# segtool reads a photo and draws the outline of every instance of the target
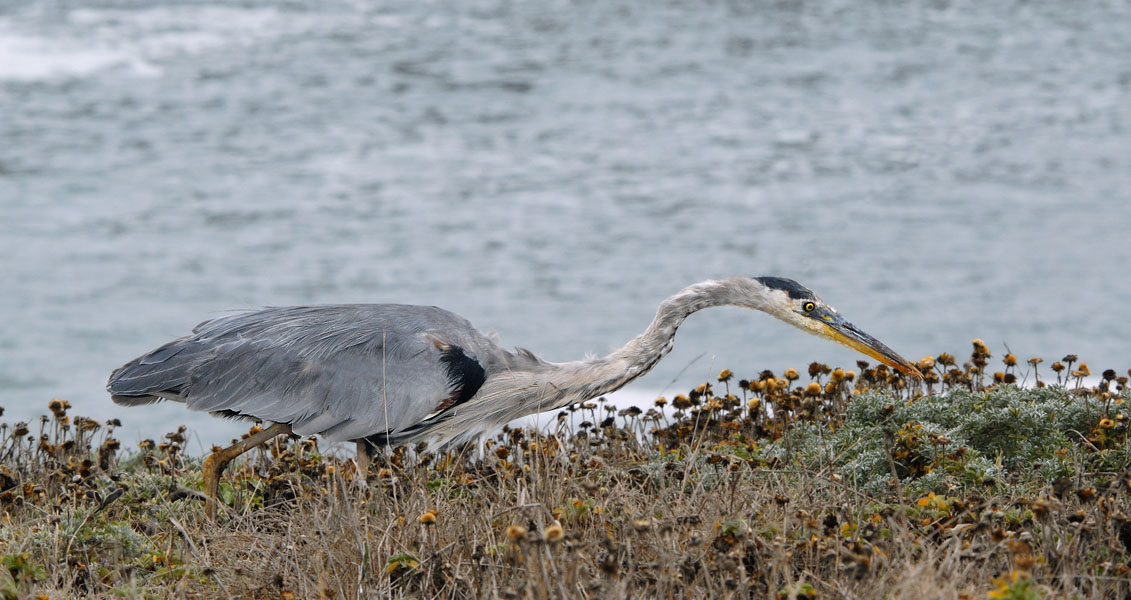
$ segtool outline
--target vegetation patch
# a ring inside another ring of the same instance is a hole
[[[222,510],[215,523],[204,516],[199,458],[183,456],[184,428],[123,453],[113,435],[118,424],[70,416],[67,402],[54,399],[38,423],[0,423],[0,598],[124,597],[129,598],[576,598],[580,597],[801,598],[1124,598],[1131,594],[1131,444],[1128,439],[1128,378],[1111,369],[1096,375],[1070,355],[1042,370],[1043,361],[1006,355],[995,372],[986,345],[976,340],[966,363],[946,354],[920,360],[923,381],[909,380],[883,367],[830,368],[822,364],[738,379],[732,371],[654,406],[619,410],[598,400],[564,410],[553,435],[508,429],[477,447],[401,449],[376,459],[369,473],[358,473],[351,458],[321,453],[314,439],[278,439],[230,467],[221,487]]]

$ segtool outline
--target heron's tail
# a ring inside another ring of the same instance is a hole
[[[191,372],[200,360],[201,344],[189,338],[181,338],[137,358],[114,370],[107,383],[107,390],[115,403],[129,406],[153,403],[168,399],[183,401],[185,392],[191,380]]]

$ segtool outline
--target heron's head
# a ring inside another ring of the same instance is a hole
[[[871,357],[908,376],[921,379],[922,375],[915,365],[900,356],[890,348],[844,319],[835,309],[827,304],[807,288],[790,279],[774,277],[755,277],[764,289],[760,293],[760,305],[756,307],[807,332],[836,341]]]

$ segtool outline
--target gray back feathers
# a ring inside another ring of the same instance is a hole
[[[476,388],[489,373],[514,359],[460,317],[440,308],[400,305],[335,305],[274,308],[222,317],[198,325],[191,335],[177,340],[128,363],[113,373],[107,387],[116,402],[129,405],[171,399],[184,401],[190,409],[291,424],[296,434],[320,434],[334,440],[358,439],[377,433],[396,433],[416,424],[446,403],[452,404],[468,392],[462,379],[470,375]]]

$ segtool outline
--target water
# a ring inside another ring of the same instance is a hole
[[[607,352],[646,327],[659,300],[690,282],[734,274],[791,276],[811,287],[853,321],[910,358],[946,351],[962,354],[980,336],[996,351],[1055,358],[1076,351],[1096,369],[1128,366],[1131,232],[1131,7],[1125,2],[1074,4],[946,2],[909,6],[880,2],[390,2],[293,0],[286,3],[60,2],[8,0],[0,8],[0,400],[8,422],[42,414],[50,397],[68,398],[79,415],[123,418],[127,443],[189,423],[199,448],[228,439],[244,427],[166,405],[128,410],[113,406],[102,387],[111,369],[229,309],[298,303],[399,301],[444,306],[554,361]],[[693,316],[680,331],[674,353],[628,389],[633,399],[680,392],[728,367],[743,375],[818,361],[852,366],[858,356],[759,314],[720,308]]]

